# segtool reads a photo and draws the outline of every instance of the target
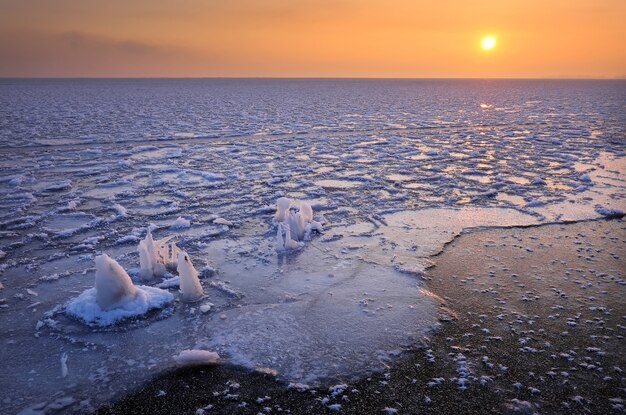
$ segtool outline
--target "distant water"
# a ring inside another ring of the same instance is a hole
[[[240,136],[259,134],[282,134],[430,128],[444,126],[477,126],[541,124],[556,122],[563,129],[601,130],[607,137],[624,133],[626,94],[626,81],[562,80],[374,80],[352,79],[38,79],[34,80],[2,79],[0,83],[0,144],[6,146],[149,140],[166,140],[178,138]]]

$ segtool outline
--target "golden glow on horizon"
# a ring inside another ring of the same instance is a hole
[[[488,51],[492,50],[496,45],[496,38],[493,36],[484,36],[481,42],[481,46],[483,50]]]
[[[373,77],[445,78],[466,77],[480,78],[503,77],[626,77],[626,27],[623,23],[626,12],[626,0],[483,0],[479,2],[456,0],[276,0],[110,0],[103,2],[76,0],[43,1],[39,0],[0,0],[0,76],[181,77]],[[482,48],[481,42],[486,35],[492,35],[497,42],[491,50]]]

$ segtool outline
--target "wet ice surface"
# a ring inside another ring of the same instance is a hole
[[[294,100],[307,87],[290,85],[284,105],[295,102],[306,107],[266,116],[246,111],[239,100],[261,93],[220,84],[212,92],[233,98],[219,112],[200,86],[167,90],[181,99],[187,97],[172,119],[166,104],[155,107],[136,104],[147,90],[168,96],[159,86],[141,84],[136,91],[126,88],[119,108],[111,109],[115,97],[104,94],[98,105],[79,106],[102,89],[95,83],[65,91],[82,110],[70,110],[47,94],[34,110],[26,92],[58,91],[64,84],[14,86],[13,106],[2,105],[2,138],[9,147],[2,149],[0,188],[0,272],[0,327],[3,333],[2,361],[11,362],[9,375],[2,377],[2,407],[17,409],[53,395],[110,398],[174,364],[173,356],[186,349],[215,350],[224,359],[249,367],[275,370],[284,380],[315,384],[329,378],[342,379],[381,368],[389,358],[416,343],[435,321],[436,310],[420,278],[426,259],[466,228],[517,225],[595,218],[614,210],[626,211],[624,127],[618,111],[624,88],[582,85],[563,103],[562,85],[542,94],[538,85],[514,86],[504,95],[497,87],[376,85],[373,102],[354,101],[350,113],[347,101],[316,85],[318,101]],[[206,265],[218,270],[201,280],[208,299],[195,305],[176,302],[141,319],[105,329],[93,330],[62,314],[62,305],[93,285],[93,257],[105,251],[128,269],[139,267],[136,245],[151,223],[157,238],[179,232],[178,245],[189,253],[199,271]],[[281,196],[306,200],[326,219],[325,231],[295,253],[276,255],[271,219],[275,200]],[[423,97],[434,92],[449,94],[445,111]],[[363,86],[349,84],[343,88],[347,98],[365,93]],[[202,101],[211,116],[201,116],[188,105]],[[188,229],[170,229],[180,216],[191,223]],[[67,376],[62,377],[60,357],[67,352]],[[483,101],[494,102],[493,108],[481,109]],[[216,122],[216,113],[231,115]],[[323,105],[331,99],[335,112]],[[206,313],[201,307],[213,303]]]

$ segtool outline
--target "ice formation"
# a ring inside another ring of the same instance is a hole
[[[177,269],[180,277],[180,287],[182,294],[182,300],[186,302],[192,302],[200,300],[205,295],[199,280],[197,271],[192,264],[188,254],[181,250],[178,255],[178,265]]]
[[[126,303],[132,301],[137,296],[137,291],[131,279],[124,269],[113,259],[105,254],[95,257],[96,271],[95,281],[96,297],[96,301],[102,310],[108,310],[120,307]]]
[[[277,238],[276,251],[281,252],[287,250],[295,250],[301,248],[304,243],[294,240],[291,231],[291,227],[289,223],[279,223],[277,226]]]
[[[67,353],[63,353],[61,356],[60,360],[61,368],[61,377],[63,378],[67,377],[68,373],[68,367],[67,365],[68,355]]]
[[[73,316],[91,325],[104,326],[109,326],[127,318],[140,316],[152,309],[162,308],[173,301],[173,295],[167,291],[158,288],[146,286],[136,286],[137,295],[134,299],[123,304],[119,307],[108,310],[103,310],[98,304],[96,300],[96,289],[92,288],[85,291],[77,297],[71,300],[65,307],[65,311],[68,315]]]
[[[290,199],[289,199],[285,197],[281,197],[277,200],[276,207],[277,205],[277,210],[274,217],[277,222],[281,222],[284,221],[290,207],[291,203]]]
[[[192,349],[190,350],[185,350],[181,351],[178,355],[174,356],[174,360],[179,364],[184,365],[213,364],[217,363],[220,358],[219,353],[203,350]]]
[[[190,228],[191,224],[190,220],[184,218],[179,216],[170,226],[171,229],[185,229]]]
[[[107,326],[126,318],[143,315],[149,310],[162,307],[173,301],[173,295],[167,291],[152,287],[144,286],[134,286],[126,271],[114,260],[104,253],[96,258],[96,278],[95,287],[87,290],[66,304],[65,309],[67,314],[78,318],[89,324]]]
[[[213,220],[214,225],[215,224],[222,225],[231,226],[235,225],[230,221],[220,217],[217,218]]]
[[[308,239],[312,231],[322,232],[323,228],[321,223],[313,220],[313,210],[310,204],[306,202],[301,202],[297,211],[291,209],[291,202],[288,198],[282,197],[277,200],[277,210],[274,217],[277,223],[276,251],[280,251],[298,249],[303,246],[301,241]]]
[[[140,260],[140,275],[142,279],[149,280],[155,277],[160,277],[164,275],[167,268],[174,269],[177,267],[178,249],[174,242],[169,242],[172,236],[167,237],[154,241],[149,228],[145,239],[139,242],[138,249]]]

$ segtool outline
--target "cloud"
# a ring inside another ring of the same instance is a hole
[[[122,40],[105,37],[82,32],[71,31],[59,34],[57,37],[60,42],[70,48],[80,52],[117,53],[132,56],[142,55],[146,56],[165,57],[181,53],[180,49],[167,46],[152,44],[134,40],[122,39]]]
[[[5,37],[0,30],[0,76],[162,76],[185,75],[186,65],[196,64],[198,60],[197,54],[182,47],[156,44],[133,39],[122,39],[103,36],[77,31],[50,33],[26,33],[22,34],[8,33]]]

